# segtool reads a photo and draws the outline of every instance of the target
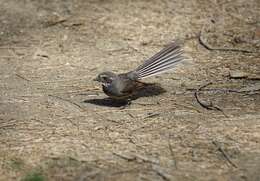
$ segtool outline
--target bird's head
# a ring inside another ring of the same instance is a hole
[[[110,72],[103,72],[99,74],[94,80],[95,81],[101,82],[103,86],[104,85],[108,85],[112,83],[112,81],[118,76],[114,73]]]

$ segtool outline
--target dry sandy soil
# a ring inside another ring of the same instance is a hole
[[[0,163],[0,180],[18,180],[31,181],[54,180],[88,180],[107,181],[154,180],[158,181],[185,180],[218,180],[255,181],[260,180],[260,54],[260,4],[258,0],[213,0],[209,1],[203,0],[186,1],[180,0],[95,0],[0,0]],[[119,73],[125,72],[134,68],[174,39],[181,39],[184,43],[184,49],[192,60],[187,64],[181,65],[173,72],[145,80],[159,83],[167,91],[161,94],[134,100],[130,106],[122,109],[108,100],[101,90],[99,85],[91,80],[101,71],[110,70]],[[199,91],[197,89],[204,85],[208,85]],[[194,95],[195,91],[198,95],[197,101]]]

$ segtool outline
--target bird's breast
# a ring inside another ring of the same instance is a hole
[[[115,84],[111,84],[107,85],[102,85],[102,88],[105,94],[114,99],[126,99],[130,96],[129,95],[121,92],[121,88],[120,90]]]

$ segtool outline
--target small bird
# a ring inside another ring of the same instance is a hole
[[[108,72],[108,71],[100,73],[94,80],[102,83],[102,87],[105,94],[111,98],[117,100],[127,100],[131,98],[131,96],[135,95],[139,90],[150,84],[148,83],[141,82],[142,79],[152,76],[157,75],[170,70],[174,68],[177,64],[185,59],[183,55],[183,51],[179,43],[173,41],[160,51],[150,58],[145,61],[142,65],[138,66],[135,70],[125,73],[120,74],[116,74],[112,72]]]

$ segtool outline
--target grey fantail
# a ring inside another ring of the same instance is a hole
[[[172,42],[160,51],[150,58],[148,59],[141,65],[132,71],[126,73],[120,74],[116,74],[112,72],[103,72],[98,75],[94,80],[102,83],[102,86],[104,93],[113,99],[128,99],[132,96],[142,88],[148,84],[140,81],[143,79],[152,76],[157,75],[175,68],[177,64],[185,59],[183,55],[183,51],[179,43],[175,42]]]

